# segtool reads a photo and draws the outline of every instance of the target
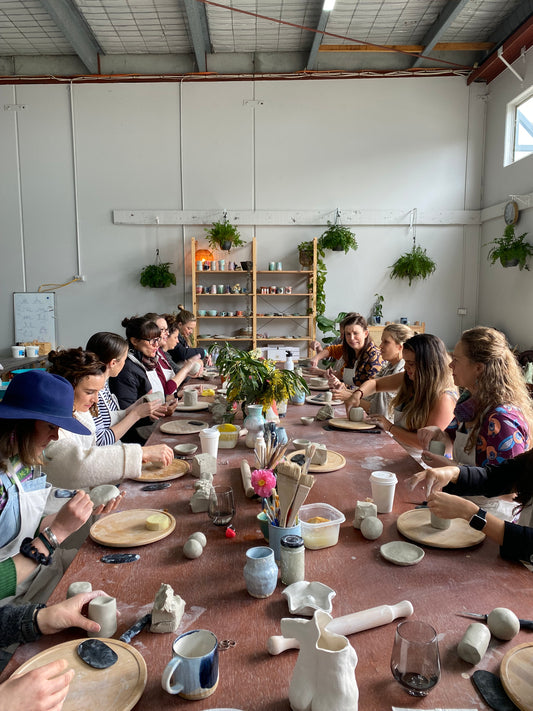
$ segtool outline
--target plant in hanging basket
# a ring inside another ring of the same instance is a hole
[[[515,235],[515,229],[514,225],[507,225],[504,230],[503,236],[495,239],[483,246],[491,244],[494,245],[489,251],[487,257],[493,265],[497,260],[505,267],[519,266],[520,271],[524,269],[529,271],[529,267],[527,263],[528,258],[533,255],[533,246],[527,242],[525,242],[526,232],[518,236]]]
[[[409,287],[414,279],[425,279],[431,275],[436,269],[436,263],[427,255],[426,250],[418,245],[414,244],[411,250],[401,255],[391,267],[390,278],[409,279]]]
[[[235,226],[230,223],[225,217],[224,220],[220,222],[214,222],[211,228],[206,229],[207,239],[211,248],[216,250],[216,248],[228,251],[233,247],[243,246],[247,243],[242,240],[240,234]]]
[[[346,255],[350,249],[357,250],[358,246],[354,234],[346,227],[340,224],[332,223],[328,221],[328,227],[320,237],[318,241],[318,245],[322,250],[329,249],[333,251],[343,251]]]
[[[159,258],[159,250],[157,250],[156,257],[156,263],[144,267],[141,272],[140,278],[140,282],[143,287],[160,288],[165,288],[171,285],[176,285],[176,276],[169,269],[171,262],[161,262]]]

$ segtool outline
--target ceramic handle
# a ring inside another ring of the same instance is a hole
[[[253,497],[255,493],[251,483],[251,471],[249,463],[245,460],[241,460],[241,473],[244,491],[247,498]]]
[[[350,635],[368,629],[387,624],[400,617],[407,617],[414,613],[413,607],[410,601],[405,600],[393,605],[383,605],[335,618],[326,626],[327,631],[343,635]],[[268,652],[273,656],[289,649],[299,649],[299,643],[296,639],[279,636],[271,636],[267,643]]]
[[[171,694],[177,694],[184,688],[182,683],[178,681],[172,686],[171,681],[172,676],[179,665],[181,661],[178,657],[173,657],[168,663],[163,672],[162,677],[162,688],[166,691]]]

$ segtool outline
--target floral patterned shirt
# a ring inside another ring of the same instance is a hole
[[[382,368],[384,363],[379,349],[371,340],[367,347],[361,350],[360,354],[355,363],[355,373],[353,381],[354,386],[358,387],[366,381],[375,377],[379,373]],[[343,357],[343,344],[328,346],[329,356],[337,360]],[[341,376],[344,371],[344,365],[341,371]]]

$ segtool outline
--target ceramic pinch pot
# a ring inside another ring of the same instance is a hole
[[[304,416],[303,415],[300,419],[302,423],[302,424],[307,426],[312,424],[314,421],[314,417]]]
[[[119,496],[121,492],[115,485],[99,485],[92,489],[89,494],[95,508],[101,505],[106,505],[110,501]]]
[[[289,610],[291,614],[297,614],[305,616],[312,616],[317,608],[331,614],[332,608],[332,600],[336,593],[333,589],[320,582],[299,581],[288,586],[282,591],[282,595],[287,599]]]
[[[270,596],[276,588],[278,576],[278,568],[274,559],[274,551],[270,548],[266,546],[257,546],[247,550],[246,555],[246,562],[243,572],[248,593],[253,597],[258,598],[265,598]]]
[[[310,440],[303,438],[300,438],[292,440],[292,445],[295,450],[304,449],[311,443]]]
[[[352,407],[349,412],[349,417],[350,421],[357,422],[363,421],[365,413],[363,408],[361,407]]]
[[[191,443],[182,443],[184,444],[179,444],[174,447],[174,450],[178,456],[193,456],[198,449],[198,445]]]

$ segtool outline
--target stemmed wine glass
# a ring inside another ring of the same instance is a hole
[[[208,514],[214,524],[218,526],[228,526],[234,516],[235,510],[233,491],[231,487],[221,486],[213,486],[209,498],[209,503]]]
[[[419,697],[427,695],[440,679],[440,661],[437,637],[437,633],[433,627],[424,622],[407,620],[397,626],[391,658],[391,670],[394,677],[410,695]]]

